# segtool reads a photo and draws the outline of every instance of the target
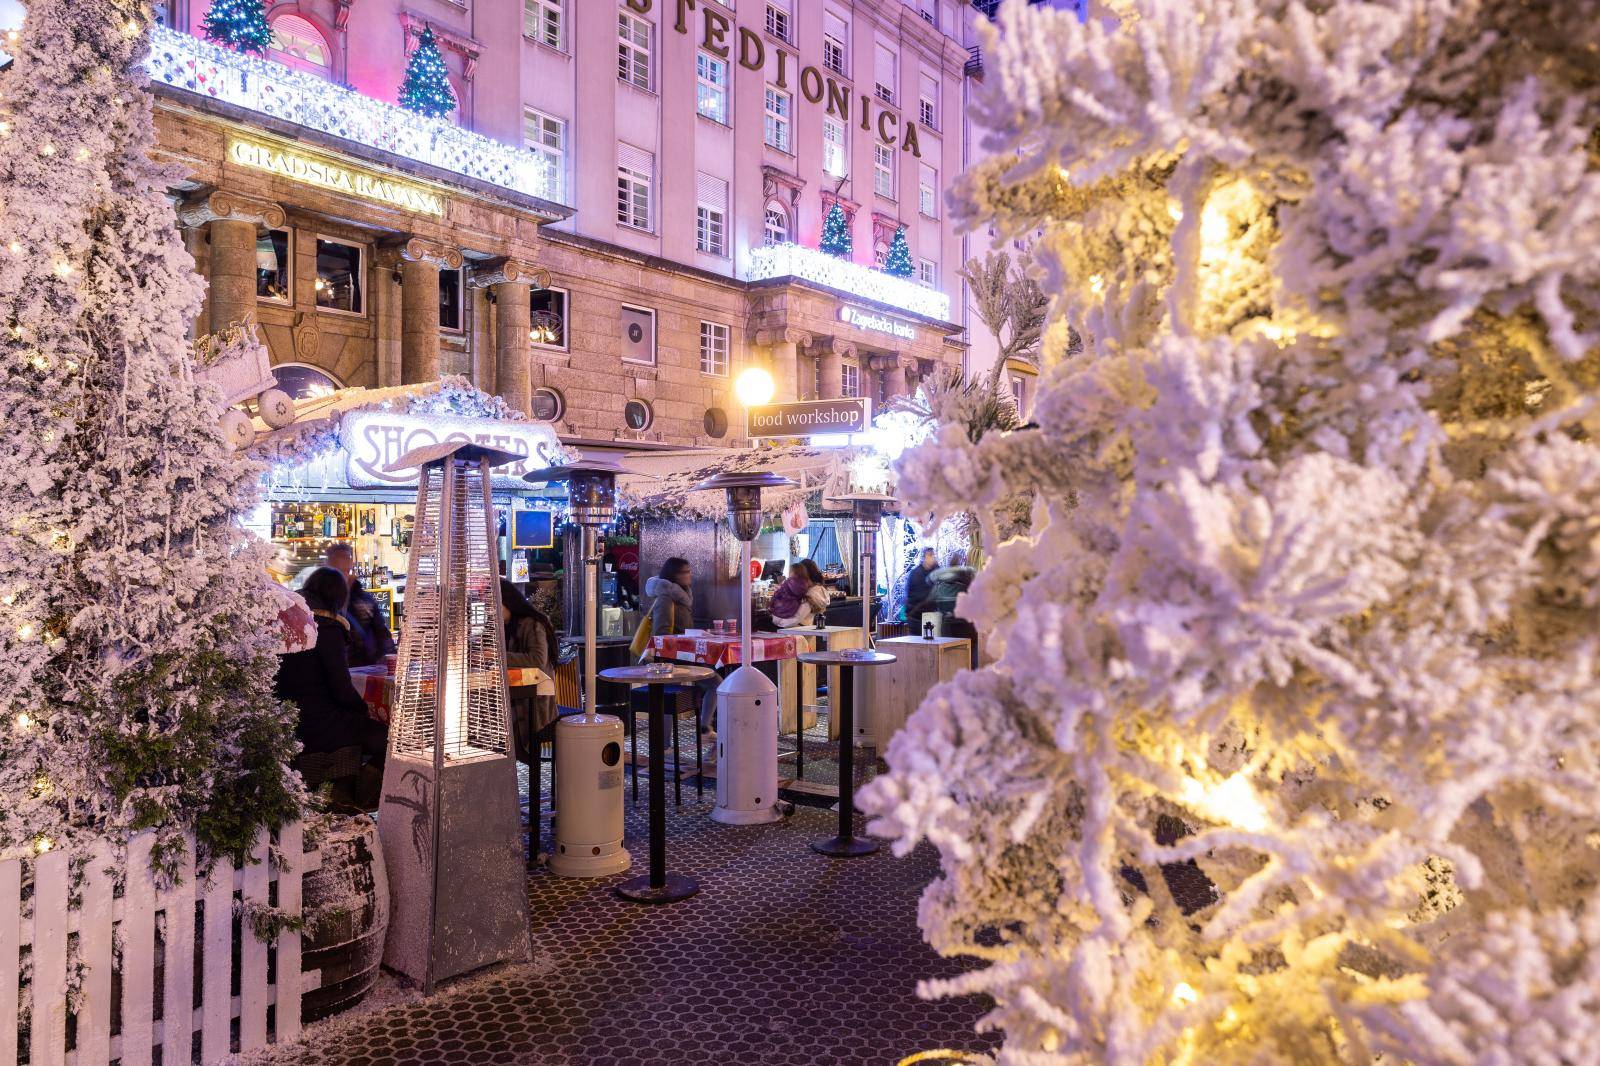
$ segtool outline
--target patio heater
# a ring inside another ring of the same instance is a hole
[[[429,995],[438,981],[494,963],[527,956],[529,935],[516,767],[510,725],[490,469],[519,459],[512,453],[459,441],[417,448],[399,459],[391,471],[420,470],[412,548],[408,570],[406,622],[400,650],[378,826],[390,881],[392,914],[383,959],[385,965],[417,981]]]
[[[582,459],[572,463],[533,471],[523,476],[530,483],[566,483],[570,510],[582,533],[584,663],[583,668],[583,714],[559,717],[555,726],[556,847],[549,866],[559,876],[587,878],[611,875],[629,869],[632,860],[622,845],[624,833],[621,759],[625,734],[621,719],[597,713],[597,613],[600,533],[615,517],[616,476],[627,471],[617,464],[603,460]]]
[[[761,490],[796,486],[796,482],[772,473],[723,473],[695,485],[695,490],[726,490],[730,528],[740,544],[740,666],[723,680],[718,690],[718,761],[716,802],[710,818],[724,824],[758,824],[779,820],[777,759],[778,687],[752,664],[751,569],[753,542],[761,527]]]
[[[884,514],[895,512],[899,504],[894,496],[871,492],[856,492],[830,498],[835,502],[850,504],[857,542],[858,580],[862,599],[861,646],[869,650],[873,647],[871,627],[873,607],[872,600],[876,585],[877,538]],[[872,712],[868,701],[858,699],[855,706],[854,725],[855,736],[851,741],[858,743],[873,735],[871,723]]]

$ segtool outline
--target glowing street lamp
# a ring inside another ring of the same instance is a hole
[[[725,824],[755,824],[775,821],[783,816],[777,805],[777,756],[778,690],[775,684],[752,665],[751,579],[752,543],[761,528],[761,489],[795,487],[796,482],[772,473],[723,473],[696,485],[695,490],[726,490],[730,529],[740,545],[740,666],[719,685],[717,726],[719,742],[716,803],[710,818]]]
[[[770,402],[776,391],[775,381],[770,373],[762,367],[752,366],[741,372],[734,383],[735,396],[744,407],[760,406]]]

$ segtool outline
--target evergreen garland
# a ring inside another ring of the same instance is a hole
[[[852,255],[853,243],[848,218],[843,209],[837,202],[830,207],[825,220],[820,242],[820,250],[827,254],[847,259]]]
[[[910,254],[904,226],[896,230],[883,269],[885,273],[896,277],[909,278],[914,276],[915,270]]]
[[[274,35],[265,17],[264,0],[214,0],[203,20],[203,30],[208,39],[245,53],[266,54]]]
[[[449,80],[446,67],[431,27],[425,27],[410,58],[399,93],[399,104],[406,109],[431,117],[446,117],[457,108],[457,99]]]

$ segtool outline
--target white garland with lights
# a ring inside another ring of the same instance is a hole
[[[942,322],[950,322],[951,300],[946,294],[903,278],[898,277],[794,243],[780,243],[751,250],[747,278],[752,282],[788,277],[800,278],[837,291]]]
[[[924,894],[919,919],[932,946],[988,964],[928,994],[987,993],[1007,1064],[1592,1063],[1600,1046],[1600,515],[1600,261],[1599,0],[1116,0],[1120,21],[1004,4],[975,110],[994,158],[963,180],[964,221],[1016,236],[1042,229],[1035,262],[1053,302],[1033,430],[970,439],[954,424],[900,462],[900,487],[915,513],[975,510],[992,530],[1004,500],[1033,494],[1033,531],[996,549],[963,604],[997,662],[935,688],[887,750],[890,769],[862,798],[901,852],[924,839],[939,848],[943,874]]]

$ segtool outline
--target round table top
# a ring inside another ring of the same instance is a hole
[[[610,668],[599,671],[598,677],[607,681],[639,685],[692,683],[715,675],[715,671],[708,667],[673,663],[670,673],[653,672],[647,667],[642,665]]]
[[[884,665],[897,661],[897,656],[877,651],[867,651],[863,649],[843,649],[839,650],[803,653],[797,656],[799,661],[816,665],[839,666],[871,666]]]

